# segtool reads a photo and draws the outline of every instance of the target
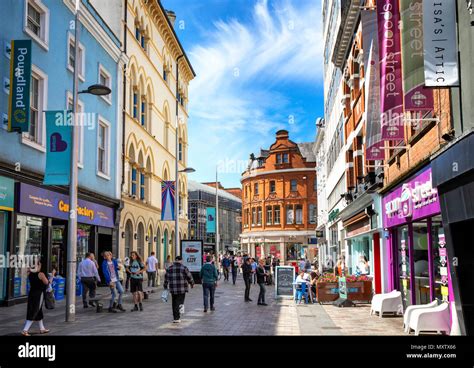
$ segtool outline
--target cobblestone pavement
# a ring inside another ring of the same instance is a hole
[[[181,324],[172,324],[171,301],[164,303],[161,299],[161,288],[157,288],[144,303],[144,312],[131,312],[131,297],[128,292],[124,300],[125,313],[110,314],[106,311],[97,314],[93,308],[84,309],[78,303],[75,323],[64,323],[64,301],[57,302],[57,308],[51,311],[45,310],[45,326],[51,329],[51,335],[355,335],[402,335],[402,318],[382,318],[369,315],[369,309],[367,305],[354,308],[338,308],[331,305],[297,305],[291,300],[273,300],[273,287],[267,287],[267,307],[257,306],[258,286],[252,284],[251,295],[254,303],[244,303],[243,298],[244,285],[240,275],[236,285],[221,281],[216,291],[216,311],[203,313],[202,288],[198,285],[187,294],[185,304],[185,313]],[[0,335],[18,335],[22,328],[26,311],[26,303],[12,307],[0,308]],[[100,288],[98,293],[106,297],[103,304],[108,307],[108,289]],[[32,328],[32,334],[37,328],[36,323]]]

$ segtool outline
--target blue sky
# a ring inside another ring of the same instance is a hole
[[[162,0],[164,7],[175,11],[177,17],[175,29],[198,76],[190,83],[188,134],[189,139],[188,164],[196,169],[196,173],[189,175],[190,179],[200,181],[214,181],[217,166],[219,173],[219,179],[226,188],[240,186],[240,177],[251,152],[257,152],[273,143],[277,129],[287,129],[290,133],[290,139],[299,142],[313,141],[315,137],[315,119],[323,114],[322,52],[323,48],[320,0]]]

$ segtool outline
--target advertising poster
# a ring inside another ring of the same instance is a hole
[[[209,233],[215,233],[216,231],[216,211],[215,207],[207,207],[206,210],[206,232]]]
[[[275,298],[292,298],[294,294],[294,287],[293,283],[295,279],[295,268],[291,266],[277,266],[275,270]]]
[[[162,204],[161,221],[175,221],[175,181],[163,181],[161,185],[162,187]]]
[[[181,240],[181,253],[183,260],[183,265],[187,267],[191,272],[200,272],[203,264],[203,244],[201,240]]]

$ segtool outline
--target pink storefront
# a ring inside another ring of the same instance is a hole
[[[391,290],[397,289],[402,292],[404,307],[416,304],[425,304],[435,300],[453,301],[451,281],[449,275],[447,251],[439,201],[438,192],[432,185],[431,167],[429,165],[386,194],[382,197],[383,224],[388,234],[387,251],[389,255],[389,286]]]

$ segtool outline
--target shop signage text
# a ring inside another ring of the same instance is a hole
[[[13,211],[14,207],[14,182],[12,179],[0,176],[0,210]]]

